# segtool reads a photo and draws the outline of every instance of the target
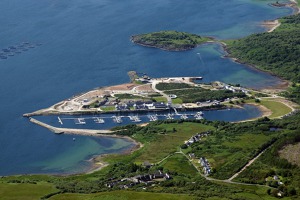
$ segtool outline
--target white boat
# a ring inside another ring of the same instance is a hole
[[[184,119],[188,119],[188,116],[186,114],[182,114],[181,117],[181,119],[186,120]]]
[[[112,117],[114,122],[119,124],[123,122],[122,121],[121,117],[117,116],[114,116]]]
[[[199,120],[203,119],[202,115],[203,117],[203,113],[200,111],[201,112],[197,112],[194,116],[197,120]]]
[[[174,119],[171,114],[167,114],[169,115],[166,115],[166,117],[169,121],[170,120]]]
[[[148,115],[149,121],[157,121],[158,119],[156,115]]]
[[[95,123],[101,124],[105,123],[104,119],[96,117],[94,120]]]
[[[141,119],[137,116],[133,116],[133,122],[141,122]]]
[[[84,118],[78,118],[76,119],[75,120],[75,124],[83,125],[87,123],[84,121]]]

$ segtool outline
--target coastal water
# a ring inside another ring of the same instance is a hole
[[[75,94],[97,87],[123,83],[130,81],[126,75],[128,71],[133,70],[145,73],[152,77],[173,76],[203,76],[205,81],[221,80],[230,83],[238,83],[250,87],[269,87],[278,84],[280,80],[267,74],[254,70],[221,57],[224,53],[219,45],[213,44],[202,46],[191,51],[181,52],[168,52],[155,49],[141,47],[133,44],[129,41],[130,35],[161,30],[175,30],[213,36],[222,39],[238,38],[246,36],[252,33],[265,31],[259,22],[290,14],[291,10],[286,8],[282,9],[267,6],[268,1],[244,0],[223,1],[211,0],[193,0],[189,1],[175,0],[128,0],[124,1],[116,0],[42,0],[0,0],[0,7],[1,15],[0,50],[27,42],[41,45],[19,53],[13,53],[6,59],[0,59],[0,166],[0,175],[31,173],[56,173],[79,172],[83,171],[89,167],[86,161],[95,154],[119,152],[129,148],[132,144],[125,140],[119,139],[84,137],[78,137],[74,143],[70,135],[57,136],[42,128],[30,123],[21,114],[46,107]],[[247,114],[236,115],[232,121],[238,120],[240,116],[244,119]],[[230,121],[233,115],[227,115],[223,120]],[[212,115],[220,116],[220,112]],[[246,109],[245,113],[251,112]]]
[[[168,111],[153,112],[125,113],[112,114],[88,115],[74,116],[70,115],[50,116],[36,116],[35,118],[43,122],[56,127],[65,128],[92,129],[99,129],[101,130],[110,129],[116,126],[122,126],[130,124],[141,124],[150,122],[150,116],[156,116],[158,120],[168,120],[168,114],[174,119],[181,119],[182,115],[186,115],[188,119],[195,119],[195,114],[200,111],[179,111],[176,113],[171,110]],[[249,119],[256,118],[262,115],[262,113],[259,108],[253,105],[249,105],[245,104],[239,108],[235,108],[216,110],[202,111],[204,119],[231,122],[241,121]],[[113,120],[116,116],[121,118],[121,122],[117,123]],[[141,121],[135,122],[129,118],[135,116]],[[103,119],[104,123],[99,123],[99,119]],[[84,123],[80,124],[79,120]]]

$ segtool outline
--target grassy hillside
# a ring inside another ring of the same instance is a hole
[[[239,59],[240,61],[255,65],[260,69],[267,71],[286,79],[295,82],[300,82],[300,36],[300,14],[293,16],[285,17],[281,19],[281,26],[274,31],[270,33],[266,33],[254,34],[242,39],[232,41],[228,42],[228,49],[231,56]]]
[[[33,182],[29,183],[0,183],[0,199],[3,200],[21,200],[19,199],[26,200],[38,200],[48,194],[57,192],[60,190],[58,190],[51,184],[43,182]]]
[[[5,196],[6,199],[17,199],[21,196],[30,199],[39,199],[46,196],[52,199],[117,199],[149,199],[193,199],[191,198],[232,200],[249,199],[276,199],[268,194],[268,187],[246,186],[210,181],[200,176],[193,164],[199,169],[201,168],[197,160],[189,160],[183,153],[194,153],[198,157],[205,156],[211,164],[214,170],[211,176],[221,179],[230,177],[250,159],[254,157],[261,150],[275,140],[282,141],[289,135],[300,128],[299,115],[279,120],[261,119],[257,121],[238,124],[219,122],[212,122],[204,120],[192,122],[172,121],[158,121],[142,128],[133,124],[118,134],[128,135],[144,143],[145,147],[129,155],[110,155],[105,159],[110,165],[92,174],[85,174],[65,177],[57,176],[34,175],[14,176],[0,178],[0,197]],[[172,179],[151,184],[139,184],[120,191],[119,187],[108,188],[105,184],[112,181],[141,174],[153,173],[159,169],[172,175]],[[290,191],[284,199],[298,198],[299,191],[297,173],[300,167],[286,168],[286,173],[281,173],[284,183],[285,188]],[[205,130],[213,130],[210,134],[186,149],[180,150],[184,141],[194,134]],[[272,161],[273,155],[271,151],[263,162],[264,170],[269,170],[268,166]],[[264,184],[265,174],[258,171],[253,171],[254,175],[260,177],[257,183]],[[237,180],[248,182],[252,180],[247,172]],[[147,159],[155,165],[149,169],[140,164]],[[286,161],[279,160],[279,165],[289,166]],[[276,127],[279,131],[271,131],[270,127]],[[291,177],[289,173],[296,173]]]
[[[170,200],[192,200],[195,198],[188,195],[172,194],[153,193],[145,192],[124,191],[115,191],[113,192],[106,192],[94,194],[63,194],[52,197],[50,200],[138,200],[142,199],[145,200],[155,200],[159,199]]]

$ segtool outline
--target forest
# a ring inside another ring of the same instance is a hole
[[[300,82],[300,35],[300,14],[296,15],[285,17],[280,20],[281,24],[275,31],[268,33],[268,32],[250,35],[250,36],[240,39],[226,42],[228,43],[227,49],[231,57],[235,57],[241,62],[253,65],[262,70],[264,70],[288,80],[295,82]]]
[[[172,31],[159,31],[161,32],[156,32],[144,34],[136,35],[132,36],[131,39],[134,43],[146,46],[158,48],[165,50],[172,51],[180,51],[192,49],[196,47],[196,46],[208,41],[212,39],[206,37],[202,37],[198,35],[184,32]]]

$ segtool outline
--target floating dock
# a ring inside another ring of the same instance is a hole
[[[86,124],[85,120],[83,119],[85,118],[77,118],[73,121],[75,121],[75,124],[82,125]]]
[[[58,121],[62,126],[63,124],[63,123],[60,117],[58,115],[57,119],[58,117]]]
[[[112,118],[114,122],[119,124],[122,123],[122,120],[120,116],[113,116]]]
[[[96,117],[94,120],[94,122],[100,124],[104,124],[105,123],[104,119]]]
[[[178,119],[187,120],[185,119],[193,118],[199,120],[203,119],[203,114],[200,110],[200,112],[192,113],[178,113],[178,112],[166,114],[159,114],[137,115],[133,115],[117,116],[119,115],[110,116],[100,115],[102,116],[81,117],[67,117],[65,118],[61,117],[57,117],[59,123],[62,125],[64,124],[63,121],[66,120],[73,120],[75,124],[79,125],[83,125],[87,124],[86,120],[91,120],[87,122],[92,121],[97,124],[105,124],[106,122],[110,123],[111,119],[114,123],[120,124],[123,123],[123,119],[125,118],[129,119],[132,123],[139,123],[145,120],[144,118],[148,118],[150,122],[157,121],[159,116],[160,119],[165,119],[169,120]],[[125,121],[128,122],[128,120]]]
[[[169,115],[166,115],[166,119],[169,120],[175,119],[174,118],[171,114],[167,114]]]

